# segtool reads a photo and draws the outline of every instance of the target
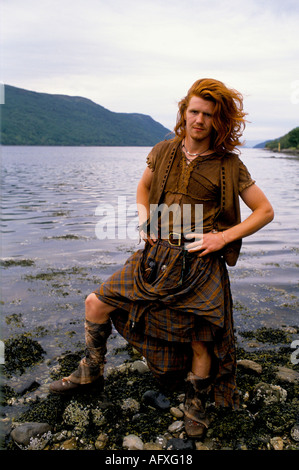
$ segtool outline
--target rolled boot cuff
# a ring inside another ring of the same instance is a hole
[[[67,379],[76,384],[88,384],[93,382],[101,376],[103,375],[104,369],[104,362],[95,366],[92,366],[86,357],[81,360],[77,370],[72,373]]]
[[[191,383],[195,391],[200,392],[207,393],[210,391],[212,382],[212,377],[201,378],[190,371],[187,376],[186,381],[187,383]]]

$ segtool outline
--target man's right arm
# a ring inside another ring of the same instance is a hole
[[[137,195],[136,199],[137,201],[137,206],[139,221],[139,227],[147,221],[149,217],[150,213],[149,195],[152,181],[153,177],[153,172],[148,166],[144,172],[138,184],[137,189]],[[141,230],[140,234],[143,239],[148,239],[148,238],[145,232]]]

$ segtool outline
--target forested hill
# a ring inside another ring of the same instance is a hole
[[[297,152],[299,151],[299,127],[296,127],[289,132],[285,135],[279,138],[265,142],[256,146],[257,147],[263,147],[267,149],[274,150],[287,150]]]
[[[120,113],[112,112],[86,98],[39,93],[5,85],[5,104],[1,105],[1,145],[24,145],[93,146],[152,146],[161,140],[167,138],[170,131],[147,115],[134,113]]]

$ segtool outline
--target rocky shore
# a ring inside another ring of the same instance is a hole
[[[291,156],[299,156],[299,149],[291,148],[292,149],[286,148],[284,148],[280,150],[277,148],[273,149],[265,148],[266,151],[272,152],[276,154],[282,153],[283,154],[287,154]]]
[[[188,439],[184,429],[184,389],[169,393],[160,389],[149,371],[145,361],[129,348],[130,359],[117,367],[107,369],[104,391],[95,390],[65,397],[48,394],[48,384],[40,384],[35,381],[25,384],[23,390],[16,391],[5,385],[2,392],[2,424],[5,429],[2,448],[6,450],[193,450],[299,450],[299,379],[298,354],[291,346],[290,339],[297,344],[298,328],[293,327],[282,330],[263,329],[251,333],[247,339],[257,341],[254,352],[237,347],[238,367],[237,379],[240,396],[240,409],[236,411],[215,408],[212,402],[207,405],[212,422],[203,440]],[[68,353],[58,358],[59,367],[53,367],[48,382],[71,372],[82,351],[77,353]],[[9,406],[23,411],[10,420],[5,412]],[[32,344],[30,349],[27,343],[32,358],[39,346]],[[14,349],[14,362],[17,355]]]

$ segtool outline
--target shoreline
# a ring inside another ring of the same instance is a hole
[[[269,152],[272,152],[280,154],[286,154],[294,156],[299,156],[299,148],[298,150],[294,149],[284,149],[278,150],[278,148],[272,149],[264,147],[263,150],[265,150]]]
[[[10,423],[6,422],[6,434],[3,438],[3,450],[103,450],[107,451],[132,450],[158,450],[162,452],[169,450],[208,450],[212,451],[231,450],[299,450],[299,366],[291,362],[292,352],[289,341],[298,335],[299,328],[290,327],[286,329],[269,329],[263,328],[246,336],[248,341],[259,341],[265,349],[257,347],[251,353],[237,346],[237,382],[240,394],[240,409],[236,411],[217,409],[210,403],[208,410],[213,420],[203,440],[188,439],[185,433],[183,423],[183,405],[184,391],[163,392],[169,402],[169,409],[160,410],[145,402],[144,394],[150,390],[159,391],[158,384],[148,369],[144,359],[128,346],[129,359],[116,367],[107,368],[104,392],[87,392],[68,397],[63,397],[47,393],[47,383],[43,386],[35,382],[18,394],[6,387],[3,396],[6,406],[18,408],[21,404],[27,409],[15,414]],[[82,352],[67,352],[59,358],[59,367],[52,367],[50,381],[69,373]],[[30,442],[19,440],[25,423],[30,422],[45,426],[42,439],[33,434]],[[39,396],[37,393],[40,388],[44,388],[44,393]],[[13,429],[18,429],[18,438],[14,436]]]

